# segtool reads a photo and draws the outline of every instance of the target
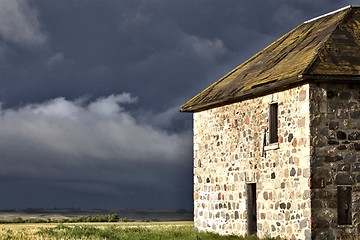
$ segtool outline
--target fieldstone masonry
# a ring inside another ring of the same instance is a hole
[[[311,103],[310,108],[311,116],[310,120],[311,142],[311,159],[312,171],[311,186],[312,192],[311,196],[313,237],[320,239],[330,239],[360,234],[360,142],[360,85],[356,84],[319,84],[319,86],[313,85],[310,92]],[[351,187],[352,191],[350,211],[351,211],[352,224],[344,225],[338,225],[338,209],[339,205],[337,187],[339,186],[346,186]]]
[[[201,231],[211,231],[223,234],[245,235],[255,233],[260,237],[279,237],[285,239],[349,239],[360,236],[360,34],[360,6],[348,6],[304,22],[234,69],[181,106],[181,111],[194,113],[194,215],[195,227]]]
[[[311,239],[311,228],[310,149],[310,85],[306,84],[302,86],[265,96],[204,111],[194,113],[194,196],[195,226],[198,230],[217,232],[221,234],[228,234],[247,235],[247,202],[246,183],[256,183],[257,215],[257,233],[259,237],[273,236],[290,237],[297,239]],[[272,144],[265,147],[265,157],[261,156],[261,142],[263,129],[268,130],[269,104],[278,102],[278,143]]]
[[[261,97],[194,113],[194,203],[195,227],[201,231],[209,231],[225,234],[247,235],[247,196],[246,187],[248,183],[256,183],[257,233],[258,237],[279,237],[289,239],[332,239],[360,233],[360,85],[350,84],[316,84],[310,83]],[[262,157],[262,133],[264,129],[268,132],[269,106],[273,103],[278,103],[278,143],[268,144],[264,148],[264,154]],[[338,210],[339,206],[338,191],[338,187],[351,187],[351,203],[348,210],[351,214],[351,224],[341,225],[338,221]]]

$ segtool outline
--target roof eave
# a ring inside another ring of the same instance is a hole
[[[314,74],[305,74],[295,77],[291,77],[287,79],[281,80],[281,84],[278,82],[276,82],[264,85],[242,92],[242,94],[238,96],[232,96],[216,101],[211,102],[204,104],[199,104],[187,106],[185,104],[180,108],[180,112],[198,112],[214,108],[219,107],[238,102],[250,99],[267,95],[273,93],[289,89],[299,85],[305,84],[310,82],[317,83],[339,83],[339,81],[342,83],[351,83],[360,81],[360,75],[328,75],[320,74],[322,75]]]
[[[180,107],[180,112],[198,112],[214,108],[219,107],[238,102],[259,97],[280,91],[288,89],[300,84],[307,80],[301,75],[297,76],[289,77],[289,78],[263,85],[241,92],[241,95],[232,96],[216,101],[209,102],[204,104],[199,104],[189,105],[185,104]]]

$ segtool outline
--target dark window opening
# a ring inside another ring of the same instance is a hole
[[[349,186],[339,186],[337,187],[338,199],[338,224],[341,225],[351,225],[352,223],[351,201],[352,188]]]
[[[247,212],[248,230],[248,234],[251,235],[256,234],[257,232],[257,218],[256,213],[257,215],[256,204],[256,183],[249,183],[251,184],[247,184]]]
[[[274,104],[270,104],[270,108],[269,123],[269,144],[278,142],[278,103],[272,103]]]

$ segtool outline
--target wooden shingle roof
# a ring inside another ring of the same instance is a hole
[[[188,112],[194,112],[212,108],[236,102],[289,88],[295,85],[310,81],[349,81],[360,80],[360,7],[350,6],[303,23],[277,40],[223,77],[181,106],[181,111]]]

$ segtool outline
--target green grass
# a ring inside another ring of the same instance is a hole
[[[147,240],[151,239],[158,240],[168,240],[172,239],[181,240],[238,240],[243,239],[237,236],[222,236],[211,233],[197,233],[194,231],[192,226],[174,226],[148,227],[140,226],[130,227],[108,226],[101,228],[87,225],[73,226],[68,226],[60,225],[53,228],[44,228],[37,232],[39,236],[47,238],[70,240],[75,239],[79,239],[98,240],[103,239],[120,240]],[[257,239],[254,235],[245,239],[250,240],[254,240]]]
[[[10,224],[0,225],[0,240],[119,240],[117,239],[126,240],[181,240],[258,240],[257,236],[251,236],[243,238],[236,236],[222,236],[211,233],[198,233],[194,231],[192,222],[176,222],[146,223],[131,223],[82,223],[80,224],[72,223],[57,225],[53,223],[37,224]],[[345,237],[341,239],[354,240],[360,240],[359,236]],[[272,239],[275,240],[275,238],[267,238],[268,240]]]

